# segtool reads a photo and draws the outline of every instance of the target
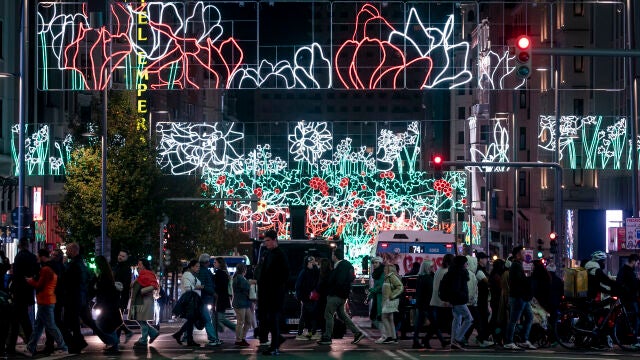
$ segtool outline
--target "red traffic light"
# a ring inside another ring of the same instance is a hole
[[[551,232],[549,235],[549,239],[551,240],[555,240],[557,236],[558,235],[554,232]]]
[[[516,45],[519,49],[524,50],[530,49],[529,48],[531,44],[530,40],[527,36],[523,35],[519,37],[518,37],[516,41]]]
[[[443,158],[439,155],[435,155],[432,160],[435,166],[436,165],[441,165],[443,161]]]

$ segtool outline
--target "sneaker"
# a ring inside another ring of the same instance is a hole
[[[267,341],[265,342],[261,342],[260,341],[259,346],[269,346],[271,345],[271,341]]]
[[[377,344],[381,344],[386,340],[386,336],[385,338],[384,336],[374,341]]]
[[[382,343],[383,344],[396,344],[398,343],[397,339],[389,337],[385,339]]]
[[[478,345],[482,348],[486,348],[494,345],[494,342],[486,340],[485,340],[478,342]]]
[[[508,343],[504,345],[503,348],[509,350],[520,350],[521,348],[517,345],[514,343]]]
[[[206,345],[206,347],[216,347],[222,345],[222,341],[216,339],[216,340],[209,341]]]
[[[462,344],[454,340],[452,340],[450,344],[451,348],[452,349],[465,350],[465,349]]]
[[[182,334],[178,333],[175,333],[171,335],[176,341],[179,345],[182,345],[183,343],[182,338]]]
[[[529,340],[528,340],[523,343],[518,344],[519,347],[522,348],[526,349],[535,350],[538,348],[532,344]]]
[[[361,341],[364,337],[365,335],[361,332],[356,332],[358,333],[354,334],[354,340],[350,343],[352,344],[356,344]]]
[[[322,338],[321,340],[317,342],[320,345],[330,345],[332,344],[332,340],[330,339]]]
[[[295,337],[295,340],[302,340],[304,341],[309,340],[309,337],[305,335],[301,334]]]
[[[320,340],[322,336],[321,333],[318,333],[311,335],[310,340]]]

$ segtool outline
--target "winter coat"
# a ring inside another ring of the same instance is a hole
[[[399,298],[402,294],[404,290],[401,280],[395,274],[392,273],[385,275],[384,282],[382,288],[382,313],[392,313],[398,311],[399,302]]]
[[[514,260],[511,265],[509,272],[509,297],[521,299],[526,301],[530,301],[533,297],[533,291],[530,278],[526,276],[521,262],[517,260]]]
[[[248,308],[251,307],[252,302],[249,298],[250,284],[248,280],[242,275],[236,274],[232,280],[233,296],[232,305],[234,309]]]
[[[586,263],[585,268],[587,271],[588,288],[588,292],[587,296],[591,299],[595,299],[601,293],[612,294],[616,294],[617,287],[615,282],[606,275],[600,266],[598,262],[593,260]]]
[[[101,311],[96,322],[97,326],[105,333],[110,333],[116,330],[123,322],[119,304],[120,293],[116,288],[114,283],[109,281],[103,277],[98,277],[96,284],[96,302],[95,307],[99,308]]]
[[[416,292],[416,308],[422,310],[427,310],[430,308],[430,304],[433,293],[434,277],[434,273],[429,273],[427,274],[419,275],[417,279]]]
[[[40,271],[39,276],[37,280],[31,279],[27,280],[28,283],[35,288],[36,292],[37,305],[52,305],[56,303],[56,299],[55,290],[57,282],[57,276],[53,270],[47,266],[43,266]]]
[[[443,277],[447,273],[449,269],[441,267],[437,269],[434,275],[434,279],[432,295],[430,303],[431,306],[442,307],[448,307],[449,304],[440,299],[438,293],[439,287]]]
[[[463,267],[451,266],[448,272],[452,278],[451,282],[452,290],[452,297],[450,301],[451,305],[466,305],[469,300],[469,290],[468,286],[469,276],[469,271]]]
[[[213,305],[215,301],[216,288],[214,281],[214,276],[211,272],[210,269],[204,266],[201,266],[199,272],[195,275],[200,281],[203,288],[201,291],[201,299],[203,303]]]
[[[263,311],[281,312],[283,308],[287,291],[287,284],[289,276],[289,267],[286,255],[280,246],[268,251],[263,261],[259,266],[257,274],[258,276],[258,308]]]
[[[127,308],[128,301],[130,296],[131,284],[132,273],[131,268],[127,262],[118,262],[113,268],[114,280],[122,285],[122,289],[119,293],[118,302],[121,309]]]
[[[329,285],[328,296],[336,296],[343,299],[348,299],[351,289],[352,284],[355,278],[354,269],[351,263],[346,260],[340,260],[331,273],[329,277]]]
[[[317,287],[319,275],[319,270],[315,267],[311,269],[305,267],[301,270],[299,274],[295,285],[296,297],[297,300],[306,303],[313,302],[310,298],[311,292]]]
[[[639,284],[637,276],[636,278],[635,270],[629,266],[623,265],[620,269],[618,273],[616,278],[616,282],[620,291],[621,300],[626,303],[636,301],[638,296]]]
[[[220,313],[224,312],[231,307],[231,294],[229,294],[229,284],[230,280],[228,272],[219,269],[215,271],[214,278],[216,298],[216,312]]]
[[[65,306],[75,307],[79,309],[86,308],[88,301],[88,289],[89,273],[85,263],[81,256],[79,255],[70,259],[65,268],[64,277],[65,301]]]
[[[194,326],[199,329],[202,329],[204,325],[202,316],[202,312],[200,310],[203,305],[201,298],[195,291],[184,291],[180,297],[177,301],[172,310],[172,314],[174,315],[194,322]]]
[[[370,320],[378,320],[381,314],[382,304],[382,287],[385,279],[384,272],[384,266],[380,265],[377,269],[374,269],[373,273],[371,278],[373,282],[373,286],[369,290],[368,298],[373,300],[373,304],[370,315]]]
[[[27,283],[25,278],[37,276],[39,269],[36,256],[27,250],[21,250],[15,255],[13,266],[13,275],[10,288],[12,293],[14,302],[27,305],[32,305],[35,303],[34,298],[34,288]]]
[[[152,286],[142,287],[138,281],[135,281],[132,286],[131,295],[131,303],[128,318],[131,320],[138,320],[140,321],[153,320],[154,316],[154,305],[153,290],[156,289]]]

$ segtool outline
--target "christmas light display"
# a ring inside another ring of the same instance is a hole
[[[508,89],[507,82],[513,81],[517,81],[516,85],[512,88],[517,89],[521,88],[526,84],[526,79],[518,79],[514,76],[516,68],[516,61],[515,56],[511,56],[508,49],[502,49],[502,55],[491,50],[480,53],[478,64],[478,77],[477,84],[479,89]]]
[[[501,121],[496,121],[493,130],[493,141],[487,145],[474,143],[470,144],[470,151],[471,161],[476,162],[501,162],[508,163],[509,161],[508,152],[510,147],[508,129],[502,126]],[[482,167],[478,167],[479,171],[488,172],[500,172],[507,171],[508,167],[495,167],[486,166]],[[469,117],[469,125],[470,129],[476,129],[476,117]]]
[[[25,174],[30,175],[64,175],[66,163],[70,162],[70,157],[73,146],[71,135],[67,134],[62,141],[51,141],[50,129],[48,125],[39,125],[39,128],[29,136],[25,136]],[[17,142],[19,135],[19,125],[15,123],[12,127],[11,147],[12,151],[12,156],[15,167],[14,175],[18,176],[19,170],[18,163],[18,149]],[[25,134],[29,133],[28,125],[25,125]]]
[[[141,79],[148,79],[149,89],[299,88],[398,89],[456,88],[472,80],[472,75],[468,68],[469,46],[455,30],[454,15],[448,15],[441,29],[424,23],[414,7],[403,8],[407,13],[398,26],[387,20],[379,7],[365,2],[353,16],[352,37],[346,39],[323,35],[329,43],[312,42],[298,45],[282,44],[267,44],[292,58],[257,58],[260,53],[259,6],[240,6],[232,3],[198,1],[190,2],[111,2],[109,27],[91,28],[86,4],[80,3],[38,2],[38,83],[41,90],[101,90],[116,78],[129,90],[139,89]],[[241,31],[254,26],[255,38],[246,38],[251,31]],[[241,19],[225,18],[225,14],[245,17]]]
[[[630,139],[630,133],[627,127],[626,117],[608,117],[607,116],[560,116],[560,158],[565,160],[567,167],[574,169],[623,169],[630,170],[632,166],[632,157],[640,155],[640,136],[635,142]],[[555,116],[541,115],[539,120],[538,145],[540,149],[549,153],[555,152],[556,146]]]

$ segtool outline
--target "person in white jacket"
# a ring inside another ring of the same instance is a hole
[[[203,287],[200,281],[196,276],[200,269],[200,264],[198,260],[195,259],[190,261],[187,270],[182,274],[181,287],[182,294],[192,291],[196,292],[199,297]],[[180,344],[182,344],[182,337],[183,333],[186,333],[187,346],[200,347],[200,345],[193,340],[193,329],[194,325],[192,319],[187,319],[180,329],[171,336]]]
[[[441,328],[448,323],[450,323],[451,315],[451,305],[448,303],[441,300],[438,294],[439,287],[442,279],[447,272],[449,267],[453,261],[454,255],[450,254],[446,254],[443,258],[441,267],[436,270],[434,277],[433,291],[430,303],[432,314],[431,313],[436,328]],[[441,343],[443,348],[447,346],[447,343]]]

